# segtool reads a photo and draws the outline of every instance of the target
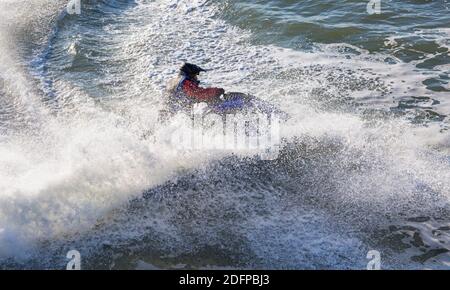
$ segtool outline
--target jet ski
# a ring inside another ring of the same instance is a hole
[[[202,108],[203,114],[215,114],[223,116],[228,114],[245,113],[243,114],[250,113],[264,114],[270,116],[276,116],[285,122],[289,117],[289,115],[275,106],[252,95],[238,92],[230,92],[221,96],[219,101],[207,104],[205,102]],[[181,112],[189,113],[192,108],[191,106],[185,107],[177,105],[171,107],[169,115],[172,115]],[[168,111],[164,114],[167,115]]]
[[[287,114],[279,109],[273,105],[254,96],[247,94],[235,92],[224,94],[221,98],[222,101],[208,105],[208,109],[213,113],[221,115],[227,114],[231,114],[240,112],[247,113],[260,113],[268,115],[277,115],[284,120],[288,118]]]

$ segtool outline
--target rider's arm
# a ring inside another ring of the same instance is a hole
[[[199,86],[193,82],[189,81],[185,81],[183,87],[184,92],[190,97],[194,98],[198,101],[209,101],[213,100],[217,98],[222,94],[224,93],[224,90],[220,88],[203,88]]]

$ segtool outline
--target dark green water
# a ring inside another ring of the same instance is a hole
[[[226,1],[226,7],[223,17],[235,25],[252,31],[252,42],[263,44],[274,44],[286,47],[303,50],[311,50],[322,44],[346,43],[366,50],[371,53],[384,53],[404,62],[413,63],[417,68],[433,70],[443,66],[442,73],[438,78],[431,78],[426,81],[427,88],[431,90],[449,92],[448,81],[448,64],[450,64],[449,46],[450,42],[450,10],[448,1],[412,1],[404,0],[400,1],[381,1],[381,13],[370,15],[367,11],[367,1]]]

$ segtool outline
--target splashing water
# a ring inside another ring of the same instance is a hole
[[[279,16],[271,6],[247,1],[85,1],[81,15],[63,14],[65,1],[40,1],[25,9],[25,1],[2,1],[0,8],[14,25],[1,25],[0,50],[0,268],[64,268],[66,251],[74,248],[81,252],[84,268],[135,268],[144,265],[160,268],[278,268],[282,269],[315,268],[365,268],[367,251],[374,249],[381,251],[384,268],[445,268],[449,266],[450,184],[448,117],[448,31],[441,27],[405,31],[388,37],[389,30],[374,32],[367,28],[352,32],[339,27],[343,23],[337,19],[333,29],[295,12],[326,8],[328,1],[305,1],[304,7],[285,7]],[[223,86],[228,90],[248,92],[277,105],[293,117],[280,127],[283,144],[279,159],[265,162],[252,155],[242,156],[226,151],[207,152],[178,150],[164,139],[176,129],[191,130],[184,121],[169,127],[156,121],[164,102],[163,88],[183,61],[191,61],[215,69],[204,77],[205,83]],[[351,38],[352,34],[367,37],[380,33],[376,43],[361,43]],[[375,21],[362,13],[348,21],[355,23]],[[426,41],[428,46],[420,50],[421,41]],[[286,23],[278,18],[290,14]]]

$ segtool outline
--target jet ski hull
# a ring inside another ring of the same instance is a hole
[[[220,114],[220,115],[237,113],[241,112],[256,113],[260,113],[270,115],[277,115],[283,119],[287,119],[288,115],[273,105],[267,102],[248,94],[240,93],[229,93],[224,96],[224,100],[221,102],[208,105],[208,109],[213,113]]]
[[[288,114],[273,105],[254,96],[248,94],[232,92],[224,95],[221,101],[205,105],[202,111],[206,114],[215,114],[223,116],[228,114],[245,113],[249,113],[264,114],[270,116],[276,116],[285,121],[289,118]],[[172,115],[180,112],[184,112],[188,114],[192,114],[192,107],[175,106],[169,111],[165,111],[159,118],[163,120],[167,119],[168,115]]]

